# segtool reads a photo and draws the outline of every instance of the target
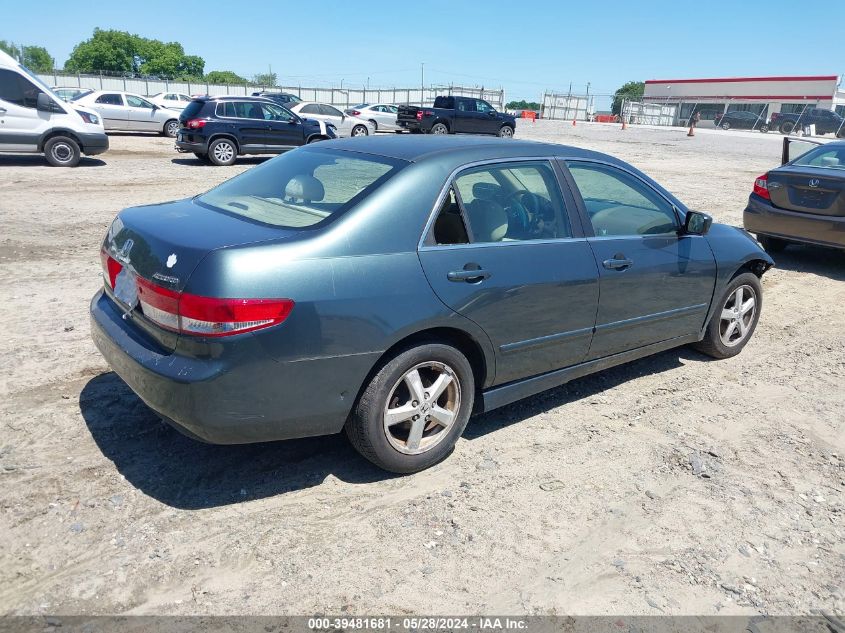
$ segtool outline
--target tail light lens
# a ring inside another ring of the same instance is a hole
[[[423,117],[423,113],[422,110],[418,110],[416,114],[416,119],[419,121],[421,121]]]
[[[185,124],[187,128],[192,129],[199,129],[205,127],[207,121],[203,119],[190,119]]]
[[[347,112],[350,116],[354,116],[356,117],[360,115],[362,113],[359,111],[355,110],[351,110]]]
[[[753,192],[763,198],[769,200],[771,199],[768,188],[768,174],[763,174],[756,179],[754,183]]]
[[[211,337],[220,337],[248,332],[282,323],[288,317],[294,306],[294,301],[287,299],[246,299],[206,297],[167,289],[137,276],[138,301],[145,317],[162,328],[183,334]],[[101,257],[105,282],[112,290],[115,286],[115,280],[124,267],[102,248]]]
[[[101,250],[101,260],[103,271],[104,282],[112,289],[114,289],[116,277],[122,269],[122,265],[108,254],[104,247]]]

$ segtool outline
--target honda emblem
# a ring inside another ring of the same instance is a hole
[[[820,184],[820,183],[819,179],[810,179],[809,182],[809,187],[813,188],[817,188]]]

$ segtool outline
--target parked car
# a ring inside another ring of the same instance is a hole
[[[397,122],[397,116],[398,110],[397,106],[389,104],[360,104],[345,110],[345,113],[350,116],[366,119],[372,124],[375,131],[402,131]]]
[[[200,97],[192,100],[179,116],[180,128],[177,135],[176,148],[180,151],[194,153],[197,158],[215,165],[232,165],[239,155],[252,154],[277,154],[315,141],[336,138],[335,129],[324,122],[298,116],[285,108],[267,99],[254,97]]]
[[[90,302],[93,341],[118,375],[153,409],[188,435],[215,443],[243,443],[336,433],[344,429],[354,446],[370,461],[392,472],[415,473],[449,454],[473,411],[488,411],[593,372],[688,343],[717,359],[738,355],[755,331],[762,305],[760,277],[774,262],[747,233],[688,209],[668,191],[631,166],[606,154],[558,145],[461,137],[402,136],[321,142],[278,156],[195,198],[121,210],[101,244],[104,284]]]
[[[269,92],[266,91],[262,92],[253,92],[252,95],[267,98],[279,104],[289,108],[294,105],[301,102],[301,98],[290,93],[278,92]]]
[[[125,92],[97,90],[80,96],[74,99],[73,103],[91,108],[100,114],[107,132],[116,131],[137,131],[154,132],[170,137],[175,137],[179,127],[179,112],[158,106],[137,94]]]
[[[344,114],[341,110],[331,105],[304,101],[291,106],[290,110],[297,114],[322,121],[335,127],[339,137],[366,136],[375,133],[375,128],[371,122],[365,119]]]
[[[33,153],[43,153],[50,165],[72,167],[79,163],[82,154],[95,155],[105,152],[109,145],[100,117],[96,112],[65,102],[40,80],[4,51],[0,51],[0,153],[22,154]]]
[[[160,107],[180,111],[186,107],[191,102],[192,97],[182,93],[170,92],[163,92],[148,97],[149,101]]]
[[[770,127],[784,134],[790,134],[796,127],[801,128],[815,125],[816,134],[821,135],[832,133],[839,138],[845,138],[845,119],[834,111],[821,108],[808,108],[802,113],[772,113],[770,123]]]
[[[481,99],[453,96],[439,96],[435,99],[433,108],[412,106],[400,106],[397,119],[400,126],[412,132],[420,132],[436,134],[470,133],[475,134],[493,134],[510,139],[515,132],[516,120],[512,115],[498,112],[488,103]]]
[[[738,129],[759,130],[760,132],[767,133],[769,129],[765,116],[746,111],[731,111],[724,113],[717,113],[714,119],[714,125],[725,130]]]
[[[755,235],[768,252],[780,252],[791,242],[805,243],[845,249],[845,141],[821,143],[804,139],[785,138],[781,167],[771,170],[756,179],[743,218],[744,227]]]
[[[52,87],[52,92],[58,96],[64,101],[68,102],[82,95],[92,91],[93,89],[77,87]]]

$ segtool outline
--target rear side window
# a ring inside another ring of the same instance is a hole
[[[320,113],[326,116],[342,117],[343,113],[339,110],[331,106],[327,105],[320,105]]]
[[[300,112],[304,114],[320,114],[320,107],[316,104],[309,104],[300,108]]]
[[[455,102],[453,97],[442,97],[436,97],[434,103],[434,108],[453,109],[455,106]]]
[[[38,95],[43,91],[28,80],[12,70],[0,69],[0,99],[9,103],[29,108],[36,108]]]
[[[567,166],[579,190],[596,236],[635,236],[676,234],[678,221],[673,207],[654,190],[638,179],[612,166],[593,163],[568,162]]]
[[[808,152],[791,163],[795,165],[817,167],[821,167],[833,169],[845,170],[845,147],[841,146],[837,147],[829,147],[823,146]]]
[[[103,104],[122,106],[123,104],[121,95],[117,94],[101,94],[95,101],[96,103]]]
[[[382,157],[357,155],[339,151],[313,149],[315,150],[290,152],[249,170],[195,199],[200,203],[221,211],[271,225],[289,228],[303,228],[319,224],[343,213],[368,196],[407,164],[405,161]]]

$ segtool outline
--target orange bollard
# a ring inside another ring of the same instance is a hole
[[[687,136],[689,137],[693,137],[695,136],[694,131],[694,125],[690,125],[689,130]]]

